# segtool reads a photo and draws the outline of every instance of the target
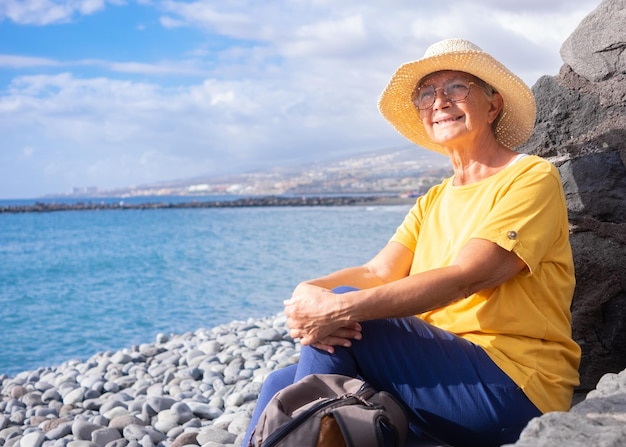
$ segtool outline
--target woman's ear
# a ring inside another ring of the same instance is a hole
[[[489,123],[492,124],[496,121],[500,114],[503,108],[503,99],[499,92],[494,92],[491,100],[490,101],[490,108],[488,112]]]

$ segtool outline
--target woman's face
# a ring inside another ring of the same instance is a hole
[[[480,139],[493,134],[491,125],[497,117],[502,107],[502,97],[495,92],[490,99],[480,85],[475,83],[477,79],[472,75],[458,71],[440,71],[426,78],[420,83],[414,95],[414,102],[419,109],[420,116],[428,136],[435,142],[445,147],[452,147],[459,144],[471,145],[473,141],[484,141]]]

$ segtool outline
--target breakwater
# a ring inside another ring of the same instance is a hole
[[[70,203],[54,202],[38,202],[26,205],[0,205],[0,213],[18,213],[41,212],[113,210],[179,209],[226,208],[253,207],[274,207],[281,206],[288,207],[311,206],[339,206],[362,205],[391,205],[409,203],[416,199],[393,196],[301,196],[297,197],[287,196],[255,196],[230,200],[216,200],[180,202],[160,202],[128,203],[122,200],[115,202],[91,201]]]

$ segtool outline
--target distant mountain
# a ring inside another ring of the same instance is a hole
[[[286,166],[277,166],[273,169],[223,176],[210,176],[159,182],[132,187],[112,190],[102,190],[92,188],[88,191],[74,190],[74,196],[87,193],[91,196],[124,196],[224,194],[247,195],[324,194],[352,194],[377,193],[420,194],[430,186],[451,174],[451,169],[447,158],[434,152],[411,146],[370,152],[314,163]]]

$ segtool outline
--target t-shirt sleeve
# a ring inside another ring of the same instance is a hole
[[[558,172],[554,166],[545,161],[544,167],[549,165],[550,169],[531,170],[522,174],[511,183],[509,187],[495,203],[486,220],[473,232],[473,237],[485,239],[494,242],[505,249],[516,253],[527,265],[531,273],[537,266],[554,244],[556,238],[569,236],[562,234],[563,218],[567,219],[567,210]]]
[[[418,237],[426,211],[430,204],[439,193],[444,185],[438,185],[431,188],[426,194],[419,197],[414,205],[405,217],[401,225],[396,230],[390,241],[399,243],[406,247],[415,253],[417,244]]]
[[[405,217],[401,225],[396,230],[390,241],[399,243],[415,253],[417,242],[417,233],[416,231],[419,226],[418,205],[416,204],[411,209]]]

